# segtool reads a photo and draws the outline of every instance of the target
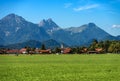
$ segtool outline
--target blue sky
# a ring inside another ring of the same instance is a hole
[[[14,13],[21,16],[27,20],[32,22],[34,23],[38,23],[43,19],[45,19],[52,18],[60,27],[65,28],[73,26],[77,27],[90,22],[93,22],[101,28],[103,29],[112,35],[116,36],[119,35],[120,35],[120,0],[0,0],[0,19],[7,15],[11,13]]]

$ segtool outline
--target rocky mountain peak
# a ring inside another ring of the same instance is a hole
[[[47,21],[49,22],[53,22],[52,18],[48,18]]]
[[[96,27],[96,24],[92,23],[88,23],[88,27]]]
[[[5,17],[11,17],[13,18],[17,15],[13,13],[12,13],[10,14],[9,14]]]
[[[17,15],[13,13],[12,13],[10,14],[9,14],[3,18],[1,20],[5,22],[12,22],[13,23],[14,22],[19,23],[23,21],[25,21],[25,19],[20,16]]]
[[[46,20],[44,18],[41,22],[40,20],[39,26],[42,27],[40,26],[45,26]]]
[[[40,20],[39,26],[46,26],[53,25],[58,27],[58,25],[50,18],[46,20],[44,18],[41,22]]]
[[[55,30],[61,28],[50,18],[46,20],[44,19],[39,23],[39,27],[43,27],[45,30],[50,31]]]

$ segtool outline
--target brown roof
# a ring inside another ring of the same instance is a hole
[[[98,52],[100,52],[104,49],[100,48],[97,48],[95,50]]]
[[[20,48],[20,52],[22,52],[26,51],[26,48],[22,48],[21,50]]]
[[[17,49],[11,49],[13,50],[8,50],[7,53],[19,53],[19,50]]]
[[[65,48],[63,51],[63,53],[67,54],[65,53],[70,53],[71,49],[72,48]]]
[[[49,49],[47,50],[39,50],[40,53],[51,53],[51,50]]]

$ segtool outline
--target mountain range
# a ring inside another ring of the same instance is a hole
[[[35,44],[39,44],[44,42],[51,47],[54,46],[52,47],[58,46],[62,43],[63,43],[67,46],[76,46],[85,45],[89,45],[90,43],[93,39],[102,40],[120,40],[120,36],[118,36],[116,37],[111,35],[103,30],[95,24],[93,23],[84,24],[84,25],[77,27],[62,28],[59,26],[50,18],[46,20],[44,19],[37,24],[35,24],[26,20],[22,17],[15,14],[10,14],[4,17],[0,20],[0,45],[3,46],[14,45],[19,43],[19,45],[22,45],[23,42],[24,44],[28,42],[30,43],[30,40],[35,40],[31,42],[38,42]],[[37,45],[35,47],[39,46],[41,45]],[[51,43],[50,41],[51,39]],[[38,43],[39,42],[41,43]]]
[[[52,39],[45,41],[42,42],[34,40],[30,40],[25,42],[13,44],[6,45],[2,46],[1,44],[0,48],[4,48],[13,49],[20,49],[26,47],[37,48],[41,48],[42,44],[46,45],[45,46],[45,48],[50,49],[48,48],[54,49],[56,47],[61,47],[61,44],[58,42]],[[68,46],[64,44],[64,47],[68,47]]]

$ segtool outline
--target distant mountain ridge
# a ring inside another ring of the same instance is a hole
[[[44,18],[39,24],[35,24],[31,22],[29,22],[22,17],[15,14],[9,14],[0,20],[0,45],[8,45],[13,44],[27,42],[31,42],[28,40],[34,40],[40,42],[46,41],[46,43],[44,44],[48,45],[48,43],[51,47],[51,45],[55,46],[61,43],[63,43],[67,45],[68,46],[76,46],[85,45],[89,45],[91,40],[95,39],[100,40],[120,40],[120,38],[119,36],[117,37],[111,35],[106,32],[93,23],[84,24],[84,25],[77,27],[72,27],[64,29],[58,26],[51,18],[46,20]],[[59,43],[54,43],[47,40],[51,40],[52,41],[55,40],[54,42],[56,41]],[[54,39],[52,40],[50,39]]]
[[[120,35],[118,35],[117,38],[120,39]]]
[[[47,49],[53,49],[57,47],[60,47],[61,45],[62,44],[52,39],[49,40],[41,42],[35,40],[31,40],[21,43],[12,44],[3,46],[0,46],[0,48],[4,48],[13,49],[19,49],[27,47],[36,48],[41,48],[42,44],[44,44]],[[65,46],[66,46],[66,45],[65,44]]]

